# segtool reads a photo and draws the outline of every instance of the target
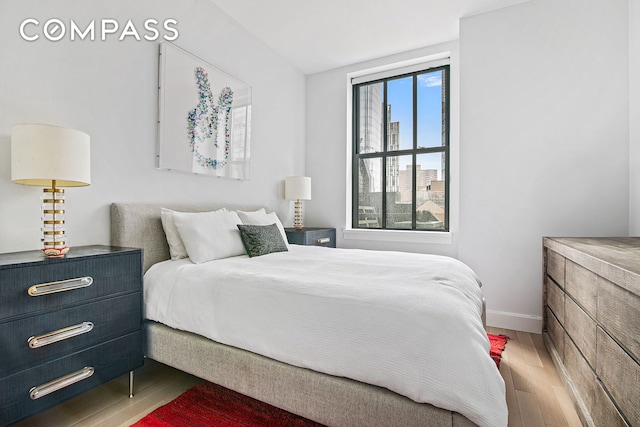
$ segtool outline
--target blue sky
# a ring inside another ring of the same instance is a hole
[[[418,122],[417,126],[418,140],[418,146],[428,147],[442,145],[441,134],[442,102],[441,98],[442,88],[442,71],[436,71],[418,76]],[[400,121],[400,149],[412,148],[413,143],[412,102],[412,77],[389,81],[387,91],[388,103],[391,107],[391,121]],[[440,174],[440,164],[441,154],[427,156],[430,161],[422,162],[422,169],[438,169]],[[410,157],[401,158],[401,169],[411,162]]]

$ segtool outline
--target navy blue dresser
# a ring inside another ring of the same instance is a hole
[[[9,425],[78,395],[96,386],[130,372],[143,365],[142,322],[142,250],[104,246],[73,247],[66,257],[58,259],[45,259],[40,251],[19,252],[0,255],[0,426]]]

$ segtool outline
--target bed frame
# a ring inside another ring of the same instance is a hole
[[[156,322],[145,321],[146,357],[186,372],[320,423],[330,426],[475,426],[472,422],[460,414],[424,403],[417,403],[387,389],[356,381],[286,364],[257,354],[219,343],[195,334],[177,330]],[[187,212],[209,211],[224,207],[249,211],[259,208],[255,206],[224,206],[213,204],[155,204],[113,203],[111,207],[111,245],[142,248],[144,256],[144,272],[153,264],[171,258],[160,218],[161,207]]]

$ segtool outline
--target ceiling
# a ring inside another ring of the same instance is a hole
[[[459,18],[497,9],[528,0],[267,0],[210,0],[250,32],[265,43],[286,60],[305,74],[311,74],[346,65],[457,39],[459,31]]]

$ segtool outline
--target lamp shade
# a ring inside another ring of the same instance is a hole
[[[285,199],[290,200],[311,200],[311,178],[307,177],[297,176],[285,177]]]
[[[90,186],[90,137],[86,133],[73,129],[49,125],[37,124],[21,124],[12,126],[11,137],[11,178],[14,183],[39,186],[50,186],[55,179],[57,187]]]

